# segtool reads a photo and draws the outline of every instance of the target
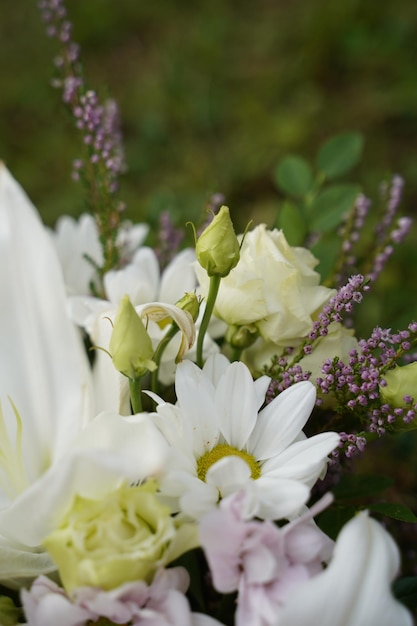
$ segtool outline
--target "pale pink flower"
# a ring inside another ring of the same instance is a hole
[[[84,626],[88,620],[97,621],[100,617],[105,618],[116,624],[132,624],[132,626],[194,626],[195,621],[185,595],[189,582],[188,574],[184,568],[178,567],[159,571],[151,585],[147,585],[144,581],[128,583],[109,591],[92,587],[82,587],[75,590],[70,596],[51,580],[43,576],[36,579],[29,591],[22,590],[22,600],[28,626]]]
[[[273,624],[289,592],[296,586],[322,570],[322,564],[330,558],[333,542],[311,522],[311,517],[330,503],[331,496],[327,497],[302,516],[280,528],[270,521],[246,520],[243,513],[247,507],[247,494],[240,492],[222,501],[219,508],[208,512],[200,521],[200,539],[209,564],[215,589],[224,593],[238,592],[236,619],[236,626],[268,626]]]

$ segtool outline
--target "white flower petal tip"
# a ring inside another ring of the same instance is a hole
[[[399,568],[399,551],[392,538],[379,523],[369,517],[367,512],[362,512],[345,525],[336,541],[333,557],[327,569],[298,587],[288,598],[279,620],[280,626],[333,626],[413,626],[413,619],[408,610],[394,598],[391,589],[391,584]]]

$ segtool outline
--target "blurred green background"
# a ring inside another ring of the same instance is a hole
[[[179,225],[199,217],[214,191],[224,194],[240,230],[250,218],[272,224],[281,199],[272,175],[278,161],[291,152],[311,160],[322,142],[336,133],[348,130],[362,131],[365,139],[364,157],[349,179],[362,184],[365,193],[375,198],[381,180],[399,172],[406,180],[404,212],[414,214],[417,201],[417,3],[413,0],[399,0],[394,3],[377,3],[373,0],[234,0],[202,0],[188,3],[175,0],[68,0],[67,7],[74,26],[73,39],[80,43],[88,82],[102,96],[112,95],[120,104],[129,170],[122,182],[121,197],[128,204],[128,217],[156,223],[161,210],[169,209]],[[70,179],[72,160],[81,154],[81,143],[71,118],[60,101],[60,93],[51,88],[52,60],[58,50],[58,43],[46,37],[35,0],[0,0],[1,17],[0,24],[0,155],[30,195],[48,224],[63,212],[77,215],[84,209],[82,188]],[[374,299],[370,298],[366,317],[370,326],[377,322],[396,327],[415,315],[414,269],[416,232],[391,262]]]

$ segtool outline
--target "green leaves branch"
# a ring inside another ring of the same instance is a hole
[[[310,248],[320,260],[320,271],[323,277],[328,276],[335,264],[340,244],[334,236],[334,231],[349,214],[360,191],[360,186],[352,183],[340,183],[335,181],[352,170],[359,161],[363,150],[363,138],[359,133],[349,132],[336,135],[327,141],[319,148],[315,161],[315,166],[310,165],[305,159],[295,155],[287,156],[279,162],[274,173],[275,181],[279,189],[287,195],[280,208],[276,225],[283,229],[291,245],[304,245],[309,240],[316,241]]]

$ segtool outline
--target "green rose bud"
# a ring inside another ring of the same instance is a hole
[[[139,486],[124,486],[98,500],[89,499],[77,496],[70,511],[66,515],[60,527],[44,540],[44,546],[56,564],[63,584],[68,593],[80,586],[100,587],[107,590],[115,588],[129,581],[144,580],[149,583],[158,568],[177,558],[186,551],[197,546],[195,525],[184,525],[178,530],[168,507],[161,504],[156,496],[157,486],[156,482],[151,480]]]
[[[226,333],[226,341],[235,349],[242,350],[250,347],[256,340],[259,336],[259,332],[257,328],[253,323],[249,325],[237,326],[229,326]]]
[[[110,342],[109,349],[115,368],[120,372],[132,380],[139,378],[149,371],[154,371],[157,365],[152,361],[153,351],[152,341],[140,317],[137,313],[130,301],[129,297],[126,295],[121,300],[114,324],[113,330]]]
[[[182,310],[189,312],[194,322],[197,320],[199,312],[200,305],[200,301],[198,297],[195,293],[186,293],[180,300],[176,302],[176,306]]]
[[[229,207],[222,206],[218,214],[214,216],[213,220],[200,236],[196,243],[196,253],[197,259],[202,267],[206,270],[209,276],[216,276],[223,277],[227,276],[230,272],[238,263],[240,256],[240,247],[230,218]]]
[[[385,402],[396,408],[405,408],[407,405],[404,400],[404,396],[417,397],[417,361],[407,365],[401,366],[397,366],[387,372],[383,377],[386,382],[386,386],[380,386],[380,392],[381,396]]]

